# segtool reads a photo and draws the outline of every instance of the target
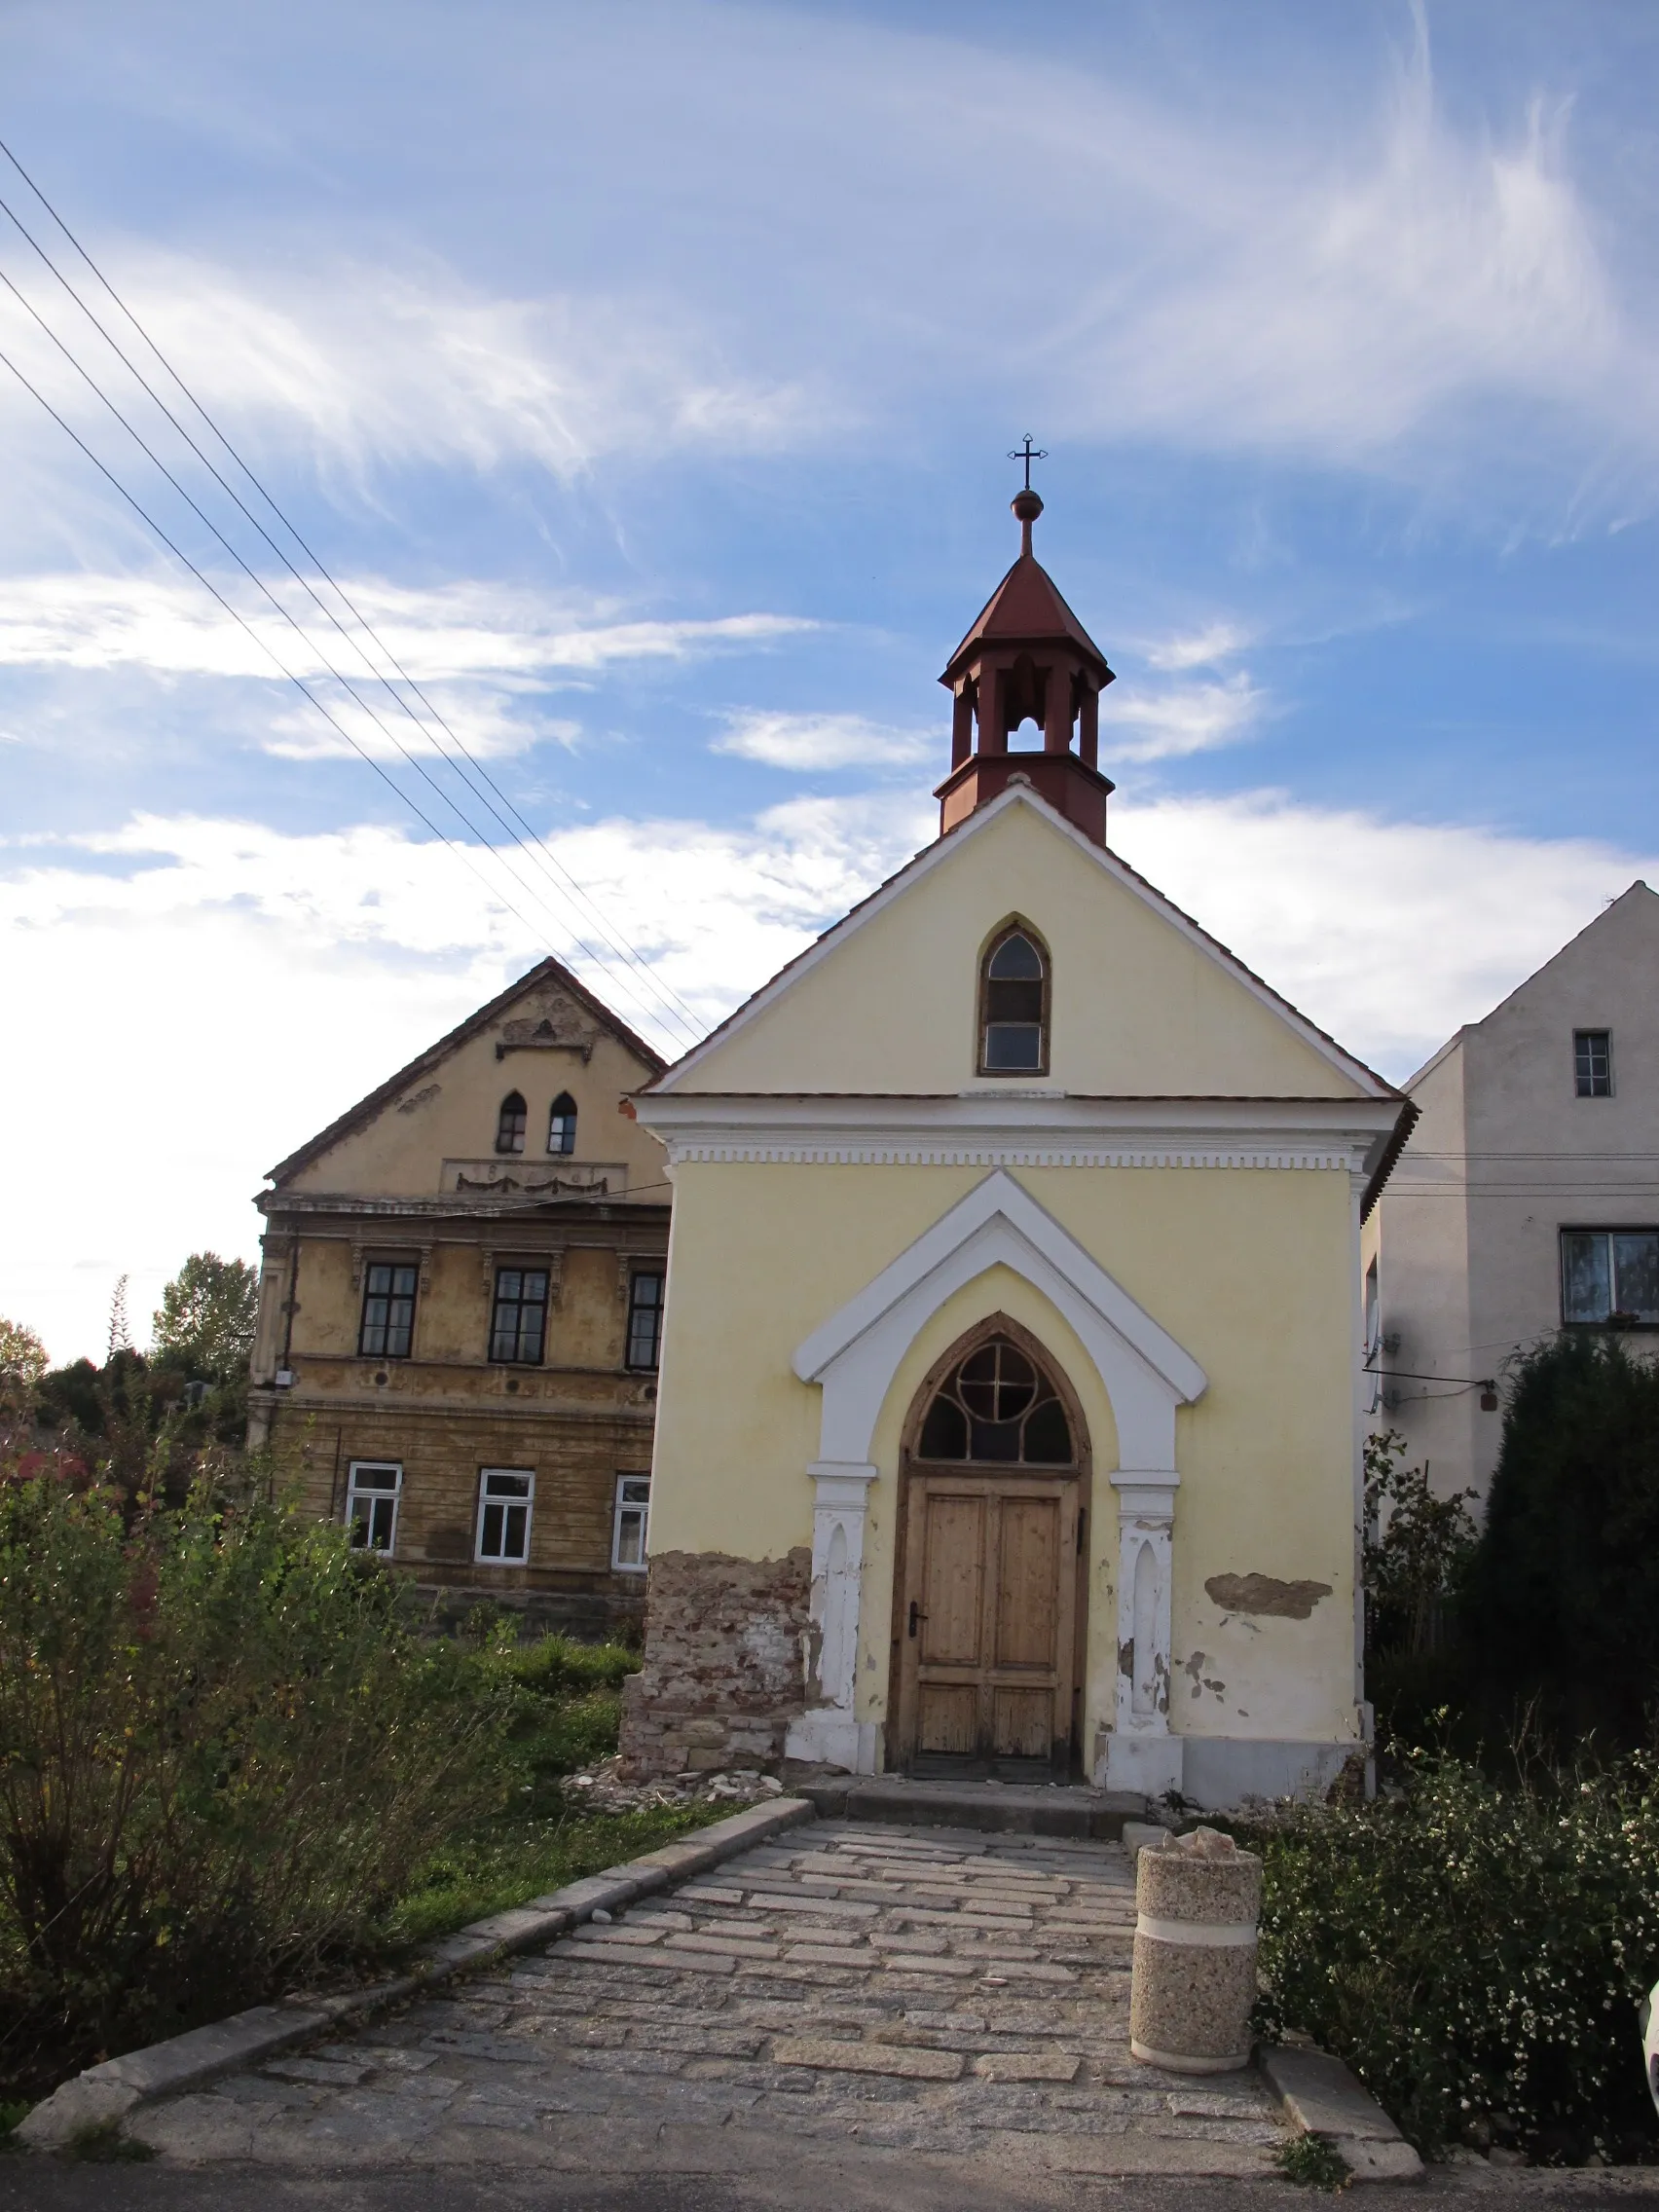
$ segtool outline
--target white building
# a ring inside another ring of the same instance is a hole
[[[1407,1437],[1410,1464],[1426,1460],[1439,1494],[1471,1486],[1484,1497],[1496,1461],[1501,1426],[1496,1400],[1482,1382],[1501,1380],[1505,1359],[1562,1328],[1621,1322],[1635,1334],[1659,1331],[1659,898],[1640,880],[1484,1019],[1461,1028],[1404,1088],[1421,1115],[1366,1230],[1367,1334],[1372,1428],[1393,1427]]]

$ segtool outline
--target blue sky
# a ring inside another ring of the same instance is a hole
[[[1115,845],[1348,1045],[1400,1077],[1656,863],[1654,714],[1659,16],[1640,1],[1370,4],[699,5],[85,5],[0,6],[0,132],[351,596],[612,926],[707,1023],[929,836],[946,744],[938,670],[1016,548],[1006,450],[1029,427],[1048,450],[1038,550],[1120,674],[1103,738]],[[494,896],[293,692],[4,369],[0,371],[0,1009],[21,1080],[0,1101],[11,1157],[37,1161],[0,1242],[0,1305],[65,1356],[99,1346],[113,1278],[127,1270],[139,1338],[162,1280],[193,1246],[253,1252],[262,1169],[551,944],[645,1027],[651,988],[582,952],[534,853],[481,861]],[[0,291],[0,346],[281,651],[297,645],[8,291]],[[268,574],[276,568],[3,216],[0,267]],[[342,705],[354,735],[420,792],[370,718]],[[3,194],[45,243],[51,227],[12,171]]]

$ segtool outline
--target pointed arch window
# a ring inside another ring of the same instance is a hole
[[[562,1092],[551,1106],[547,1141],[547,1153],[554,1156],[568,1156],[574,1151],[577,1120],[576,1102],[569,1092]]]
[[[1070,1466],[1076,1463],[1074,1442],[1066,1411],[1051,1381],[1026,1353],[1006,1338],[996,1337],[980,1345],[961,1361],[936,1394],[923,1421],[916,1455],[920,1459],[1039,1466]]]
[[[991,943],[982,962],[979,995],[979,1042],[978,1072],[987,1075],[1047,1074],[1049,1066],[1050,973],[1048,957],[1033,932],[1018,923],[1003,931]]]
[[[525,1146],[527,1120],[527,1106],[523,1095],[515,1091],[508,1094],[500,1103],[495,1148],[498,1155],[522,1154]]]

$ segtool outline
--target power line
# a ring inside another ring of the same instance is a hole
[[[695,1038],[703,1032],[690,1009],[629,943],[614,937],[604,915],[398,660],[203,407],[13,152],[1,139],[5,155],[92,274],[252,487],[475,773],[469,775],[424,725],[421,719],[247,505],[4,198],[0,208],[276,558],[404,714],[509,836],[516,834],[489,794],[499,800],[535,847],[544,872],[561,896],[584,909],[606,944],[645,981],[661,1005],[647,1008],[625,974],[616,978],[645,1013],[667,1018]],[[387,725],[236,549],[74,354],[10,279],[0,276],[14,295],[276,609],[421,776],[534,899],[535,892]],[[609,965],[577,932],[576,942],[602,969]]]
[[[338,670],[302,625],[283,605],[156,452],[9,277],[0,271],[0,283],[10,290],[55,348],[71,365],[252,583],[359,708],[364,711],[400,755],[486,850],[490,851],[509,876],[551,916],[551,909],[505,856],[475,824],[452,794],[444,790],[420,759],[403,744],[347,676]],[[622,985],[643,1013],[651,1015],[654,1012],[621,977]],[[577,943],[604,967],[604,961],[578,936]],[[277,661],[286,676],[293,674]],[[246,623],[250,635],[258,636]],[[514,909],[522,923],[526,919]]]
[[[489,850],[517,884],[551,916],[552,910],[511,864],[498,847],[495,847],[450,793],[446,792],[417,756],[413,755],[347,677],[341,673],[288,609],[281,603],[142,436],[5,274],[0,271],[0,284],[11,292],[92,389],[272,607],[279,614],[358,707],[362,709],[402,756],[482,845]],[[643,1012],[650,1015],[653,1012],[627,983],[626,978],[617,978]]]
[[[703,1032],[691,1009],[626,941],[618,942],[601,909],[564,866],[399,661],[194,393],[9,146],[0,139],[0,148],[51,218],[250,485],[431,717],[532,840],[552,875],[563,879],[564,895],[585,907],[606,942],[644,976],[666,1008],[676,1008],[687,1017],[694,1037]],[[8,203],[0,198],[0,206],[65,290],[236,505],[409,719],[423,728],[418,716],[274,539]],[[477,797],[485,797],[470,778],[462,777]],[[490,808],[503,828],[507,827],[495,807]]]
[[[461,858],[479,879],[492,899],[498,899],[533,937],[539,934],[475,865],[465,847],[458,844],[433,822],[344,726],[299,676],[292,672],[240,611],[168,535],[4,350],[0,350],[0,363],[8,368],[160,540],[255,642],[288,682],[292,682],[433,835]]]

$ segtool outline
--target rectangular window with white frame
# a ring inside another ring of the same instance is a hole
[[[403,1469],[401,1463],[354,1460],[350,1463],[346,1516],[352,1547],[389,1556],[393,1555]]]
[[[485,1467],[481,1469],[475,1556],[478,1563],[519,1567],[528,1564],[535,1487],[534,1470]]]
[[[647,1565],[646,1552],[650,1481],[647,1476],[623,1474],[617,1477],[613,1526],[612,1568],[620,1572],[645,1572]]]
[[[1647,1328],[1659,1327],[1659,1228],[1563,1229],[1560,1234],[1563,1321],[1569,1325],[1597,1324]]]

